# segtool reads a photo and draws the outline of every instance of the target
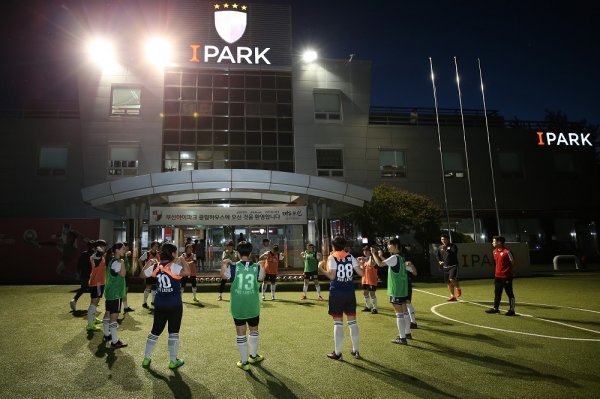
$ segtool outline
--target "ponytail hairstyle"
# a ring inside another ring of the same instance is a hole
[[[160,259],[166,261],[174,261],[173,252],[177,253],[177,247],[174,245],[170,243],[165,243],[161,246],[160,251]]]
[[[125,244],[121,242],[116,242],[118,243],[114,243],[106,252],[106,259],[112,260],[111,259],[115,258],[115,254],[117,250],[122,248],[126,245]]]

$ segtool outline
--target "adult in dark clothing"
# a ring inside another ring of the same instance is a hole
[[[205,267],[206,253],[206,243],[205,239],[200,239],[200,241],[196,244],[195,249],[196,260],[200,267],[200,270],[204,271]]]
[[[91,267],[89,259],[94,253],[95,245],[95,240],[90,240],[87,244],[87,250],[82,252],[79,257],[77,265],[77,269],[78,277],[80,281],[80,288],[76,292],[73,298],[70,302],[70,307],[73,313],[76,311],[76,305],[77,301],[82,294],[89,292],[88,283],[91,271]]]
[[[456,245],[450,242],[450,237],[446,234],[441,234],[441,244],[438,248],[436,256],[440,267],[443,268],[445,284],[446,283],[451,294],[448,301],[457,301],[457,297],[460,297],[462,293],[460,287],[458,277],[458,249]],[[456,289],[456,296],[455,293],[455,287]]]

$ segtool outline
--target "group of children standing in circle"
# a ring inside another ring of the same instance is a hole
[[[336,236],[332,241],[333,250],[326,259],[316,252],[314,245],[309,243],[301,254],[304,261],[304,280],[302,300],[306,300],[309,283],[313,280],[319,300],[323,300],[317,276],[322,275],[330,280],[328,312],[334,319],[334,351],[326,355],[332,360],[341,360],[344,335],[343,318],[345,313],[352,341],[352,356],[360,360],[358,325],[356,319],[355,275],[361,276],[365,300],[365,310],[377,314],[376,288],[378,279],[377,268],[388,267],[387,291],[395,312],[398,335],[391,343],[407,345],[407,338],[411,338],[411,328],[417,328],[410,299],[412,295],[411,274],[416,276],[416,269],[400,255],[401,246],[397,239],[388,240],[387,249],[391,255],[384,260],[382,251],[367,246],[363,248],[363,255],[357,259],[346,250],[346,239]],[[263,243],[256,263],[252,258],[252,243],[241,241],[234,252],[231,241],[222,255],[221,281],[230,281],[230,312],[235,325],[237,346],[240,356],[237,366],[248,371],[251,364],[261,362],[265,358],[258,353],[260,308],[260,296],[265,301],[266,285],[270,284],[271,300],[275,300],[278,266],[281,256],[278,247]],[[184,361],[178,357],[179,335],[183,311],[182,294],[187,279],[192,283],[192,291],[196,302],[196,266],[192,245],[187,245],[184,253],[178,256],[176,245],[165,243],[160,246],[155,241],[139,260],[144,264],[139,277],[145,278],[144,307],[148,307],[147,300],[151,294],[154,311],[153,326],[147,338],[142,367],[150,367],[152,353],[162,332],[168,328],[169,369],[175,369],[183,365]],[[113,348],[122,348],[128,345],[118,338],[118,318],[125,301],[125,311],[134,311],[126,305],[126,273],[131,269],[126,255],[129,249],[125,243],[115,243],[108,251],[106,241],[100,240],[91,243],[89,251],[82,254],[80,258],[89,263],[90,271],[87,283],[91,296],[86,331],[91,332],[102,330],[104,341],[110,341]],[[106,301],[106,311],[102,320],[96,319],[97,305],[104,294]],[[223,297],[220,290],[219,301]]]

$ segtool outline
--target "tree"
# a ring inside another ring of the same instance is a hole
[[[382,184],[374,188],[372,200],[365,203],[364,207],[353,211],[347,215],[347,219],[357,224],[361,230],[363,235],[372,239],[379,237],[388,237],[415,231],[415,238],[420,242],[425,244],[432,234],[436,242],[439,237],[439,225],[443,216],[443,212],[440,206],[429,197],[399,189],[389,184]]]

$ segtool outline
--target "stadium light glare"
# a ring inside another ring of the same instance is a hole
[[[303,52],[302,58],[305,63],[311,63],[317,60],[318,56],[317,52],[313,50],[307,50]]]
[[[102,39],[95,39],[90,41],[87,47],[87,51],[90,58],[93,62],[99,66],[104,70],[113,67],[116,63],[116,58],[114,46],[109,41]]]
[[[165,38],[156,37],[149,39],[146,43],[145,48],[145,52],[146,60],[151,63],[157,67],[162,69],[171,62],[172,50],[171,44]]]

